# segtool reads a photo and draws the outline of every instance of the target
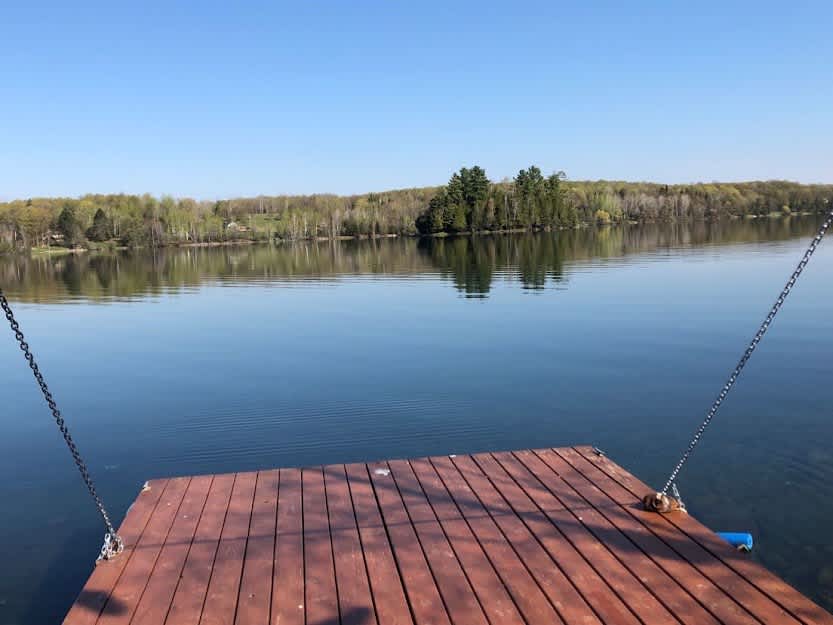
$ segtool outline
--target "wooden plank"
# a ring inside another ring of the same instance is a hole
[[[689,516],[682,513],[670,515],[659,515],[644,511],[637,498],[574,450],[567,449],[554,452],[561,457],[573,471],[597,485],[596,489],[589,492],[590,497],[602,489],[606,493],[605,501],[619,503],[635,519],[639,521],[670,549],[677,554],[677,559],[686,561],[763,623],[798,623],[788,613],[728,567],[718,558],[704,550],[668,520],[673,516]]]
[[[513,547],[509,544],[492,518],[481,504],[472,490],[448,458],[431,458],[430,461],[472,532],[488,556],[528,623],[560,623],[564,622]]]
[[[325,467],[324,472],[325,485],[333,546],[341,625],[377,625],[376,615],[365,561],[344,466],[336,465]]]
[[[300,469],[281,469],[277,516],[277,533],[275,547],[275,569],[272,596],[272,621],[277,625],[305,625],[305,617],[303,533],[303,517],[301,473]]]
[[[572,582],[503,499],[470,456],[457,456],[453,462],[459,471],[505,536],[521,557],[537,581],[554,605],[567,625],[575,623],[598,624],[602,622],[591,606],[577,590]]]
[[[605,550],[599,549],[596,557],[601,559],[600,568],[604,567],[606,580],[621,588],[620,593],[628,602],[637,601],[636,606],[642,605],[641,613],[656,614],[656,607],[652,600],[645,598],[643,604],[637,603],[642,593],[638,588],[631,588],[626,578],[617,568],[616,561],[624,569],[628,571],[681,622],[687,625],[717,625],[717,619],[689,594],[669,575],[643,552],[601,514],[584,500],[534,453],[530,451],[520,451],[513,454],[539,485],[543,485],[545,490],[536,488],[531,478],[523,481],[530,494],[553,521],[560,524],[576,544],[586,541],[604,544]],[[615,562],[609,560],[605,553],[615,555]],[[523,475],[518,468],[518,479],[523,479]],[[579,523],[570,523],[573,518]]]
[[[125,550],[120,556],[112,560],[98,563],[78,597],[70,609],[64,621],[64,625],[93,625],[97,620],[120,576],[129,561],[140,538],[168,483],[167,478],[146,483],[148,488],[142,490],[127,512],[118,532],[125,544]]]
[[[242,625],[257,625],[269,622],[274,571],[274,551],[279,483],[279,470],[258,472],[247,542],[235,623]]]
[[[376,608],[378,623],[386,625],[414,625],[413,616],[405,592],[401,576],[397,567],[370,481],[366,464],[352,464],[345,467],[363,550]]]
[[[488,621],[466,575],[413,474],[407,461],[394,461],[390,463],[373,465],[388,470],[388,476],[371,471],[377,491],[383,514],[388,510],[394,523],[412,527],[417,541],[416,549],[422,550],[451,621],[456,624],[487,625]],[[410,566],[412,562],[409,556],[407,561]]]
[[[652,490],[610,461],[583,447],[444,457],[172,479],[153,482],[129,510],[120,530],[128,545],[124,555],[98,566],[66,617],[65,625],[121,624],[238,625],[617,625],[833,625],[833,617],[752,561],[742,557],[690,516],[680,513],[658,515],[641,509],[641,496]]]
[[[760,565],[729,546],[713,532],[689,515],[675,515],[666,519],[740,575],[805,624],[833,625],[833,615],[811,601],[788,584]],[[654,491],[608,458],[596,454],[591,447],[578,447],[574,450],[625,488],[633,495]]]
[[[336,623],[339,613],[334,564],[324,483],[323,470],[319,468],[302,470],[303,500],[303,516],[305,603],[308,623]]]
[[[97,622],[103,625],[127,624],[132,617],[154,567],[157,558],[169,530],[173,522],[191,479],[192,478],[175,478],[170,481],[146,527],[131,557],[117,583]]]
[[[236,477],[213,567],[200,624],[205,625],[231,625],[234,621],[238,600],[242,571],[257,478],[257,473],[239,473]]]
[[[390,465],[402,493],[422,491],[431,511],[430,516],[427,510],[409,503],[409,496],[405,496],[406,503],[412,510],[412,519],[416,515],[417,523],[425,521],[430,523],[432,517],[436,519],[467,576],[478,599],[490,623],[505,625],[523,625],[525,622],[504,585],[466,523],[462,518],[435,471],[426,459],[409,462],[391,462]]]
[[[235,479],[234,473],[214,476],[204,508],[173,599],[169,613],[165,622],[171,625],[198,625],[201,616],[206,595]]]
[[[372,463],[367,467],[393,552],[417,625],[450,625],[449,616],[413,527],[408,518],[394,481],[385,463]]]
[[[606,483],[595,475],[589,479],[568,462],[566,457],[555,451],[543,451],[538,455],[568,483],[618,527],[624,531],[632,541],[657,562],[708,609],[720,619],[742,623],[795,623],[784,612],[773,605],[753,601],[753,607],[759,610],[749,610],[748,592],[755,590],[748,586],[738,587],[737,582],[741,580],[734,575],[724,575],[725,571],[714,571],[709,567],[702,567],[680,557],[676,549],[688,540],[681,532],[664,540],[650,528],[655,521],[662,522],[659,515],[641,510],[641,503],[632,499],[628,507],[618,507],[608,495],[611,485]],[[640,521],[648,521],[647,526]]]
[[[172,526],[166,538],[153,570],[131,621],[131,625],[156,625],[163,623],[168,612],[200,518],[212,481],[212,476],[193,477],[180,505]]]
[[[576,543],[570,542],[560,528],[567,531],[578,526],[575,519],[552,519],[543,514],[536,504],[513,479],[515,475],[522,479],[526,477],[511,454],[497,454],[495,458],[488,454],[479,454],[472,457],[514,512],[518,516],[570,579],[588,603],[592,605],[604,623],[610,623],[638,625],[639,621],[633,612],[612,589],[611,585],[617,581],[620,592],[631,594],[631,601],[637,606],[641,606],[652,615],[652,624],[677,625],[676,619],[649,593],[643,589],[639,593],[639,583],[627,574],[622,580],[622,571],[610,554],[599,549],[599,543],[591,535],[578,532],[571,533]],[[591,566],[590,561],[600,567],[598,572]],[[532,486],[527,479],[527,487]]]

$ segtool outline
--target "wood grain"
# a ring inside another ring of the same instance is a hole
[[[610,460],[585,447],[474,454],[156,480],[140,493],[119,529],[128,546],[120,557],[97,566],[65,618],[64,625],[526,625],[833,625],[833,616],[750,559],[732,549],[689,514],[652,514],[641,509],[640,498],[652,489]]]

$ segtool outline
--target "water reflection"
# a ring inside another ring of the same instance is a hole
[[[771,301],[819,224],[814,217],[616,227],[540,234],[146,250],[105,255],[0,257],[0,283],[18,304],[16,312],[114,518],[120,518],[147,478],[550,445],[596,444],[650,484],[664,479]],[[826,529],[833,514],[833,459],[827,443],[833,434],[828,393],[833,305],[826,269],[833,261],[829,240],[820,248],[799,286],[719,416],[680,484],[694,516],[716,529],[754,532],[754,557],[829,609],[833,606],[833,541]],[[8,400],[0,414],[0,475],[0,501],[11,503],[0,517],[0,623],[58,623],[89,574],[91,556],[100,546],[100,524],[11,333],[0,331],[0,394]],[[97,305],[128,300],[130,305]]]
[[[738,220],[717,223],[695,222],[580,229],[566,232],[425,239],[392,239],[205,248],[176,248],[55,256],[7,257],[0,259],[0,282],[13,299],[40,304],[80,299],[98,301],[144,297],[221,282],[238,284],[323,279],[362,275],[408,276],[438,274],[467,297],[487,297],[498,274],[519,282],[524,289],[538,290],[567,280],[572,262],[592,259],[605,260],[669,249],[766,241],[781,241],[812,234],[819,223],[815,217],[778,219]]]

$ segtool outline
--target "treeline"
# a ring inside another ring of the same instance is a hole
[[[129,247],[157,247],[182,244],[206,244],[240,241],[302,240],[316,238],[369,237],[416,234],[415,221],[437,191],[435,187],[351,196],[321,195],[299,196],[264,196],[215,201],[205,201],[167,196],[113,194],[105,195],[86,195],[79,198],[36,198],[0,203],[0,252],[50,246],[79,247],[97,247],[105,244]]]
[[[540,169],[534,166],[520,172],[511,183],[492,184],[481,167],[475,166],[471,168],[463,168],[452,176],[448,184],[434,196],[425,212],[417,218],[416,225],[422,234],[512,230],[521,228],[576,227],[581,221],[576,204],[568,198],[563,172],[555,173],[545,179]]]
[[[39,303],[84,299],[102,301],[178,293],[185,289],[230,281],[241,284],[322,281],[336,284],[341,277],[361,275],[411,276],[439,274],[466,297],[485,297],[496,281],[504,280],[531,291],[566,282],[576,268],[599,259],[617,259],[669,248],[731,245],[743,242],[785,241],[815,234],[820,218],[809,217],[797,219],[778,219],[699,221],[690,220],[616,228],[581,228],[562,231],[557,237],[535,232],[508,236],[394,238],[354,240],[333,244],[323,241],[271,246],[267,245],[205,248],[191,247],[116,251],[111,254],[22,255],[0,258],[0,284],[12,301]]]
[[[545,177],[536,165],[522,170],[510,181],[491,183],[481,167],[463,168],[453,175],[445,187],[440,188],[416,223],[418,230],[423,234],[568,228],[590,223],[659,222],[683,219],[714,220],[725,218],[781,214],[826,212],[833,201],[833,185],[806,185],[785,181],[672,185],[608,181],[567,181],[563,171]]]
[[[0,203],[0,252],[48,246],[79,247],[113,246],[154,247],[182,244],[208,244],[232,241],[265,241],[322,238],[358,237],[569,228],[591,223],[656,222],[684,219],[714,220],[722,218],[826,211],[833,194],[833,185],[804,185],[783,181],[673,185],[603,181],[568,181],[562,171],[546,176],[535,165],[519,172],[512,180],[491,182],[482,167],[474,166],[455,173],[446,185],[357,195],[262,196],[215,201],[119,194],[83,196],[79,198],[36,198]]]

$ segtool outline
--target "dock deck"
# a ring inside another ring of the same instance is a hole
[[[117,559],[98,565],[65,619],[65,625],[103,624],[239,625],[565,625],[692,624],[833,625],[833,616],[743,554],[736,552],[702,524],[682,512],[663,516],[641,510],[640,497],[653,490],[589,446],[454,456],[154,480],[140,493],[120,528],[128,549]]]

